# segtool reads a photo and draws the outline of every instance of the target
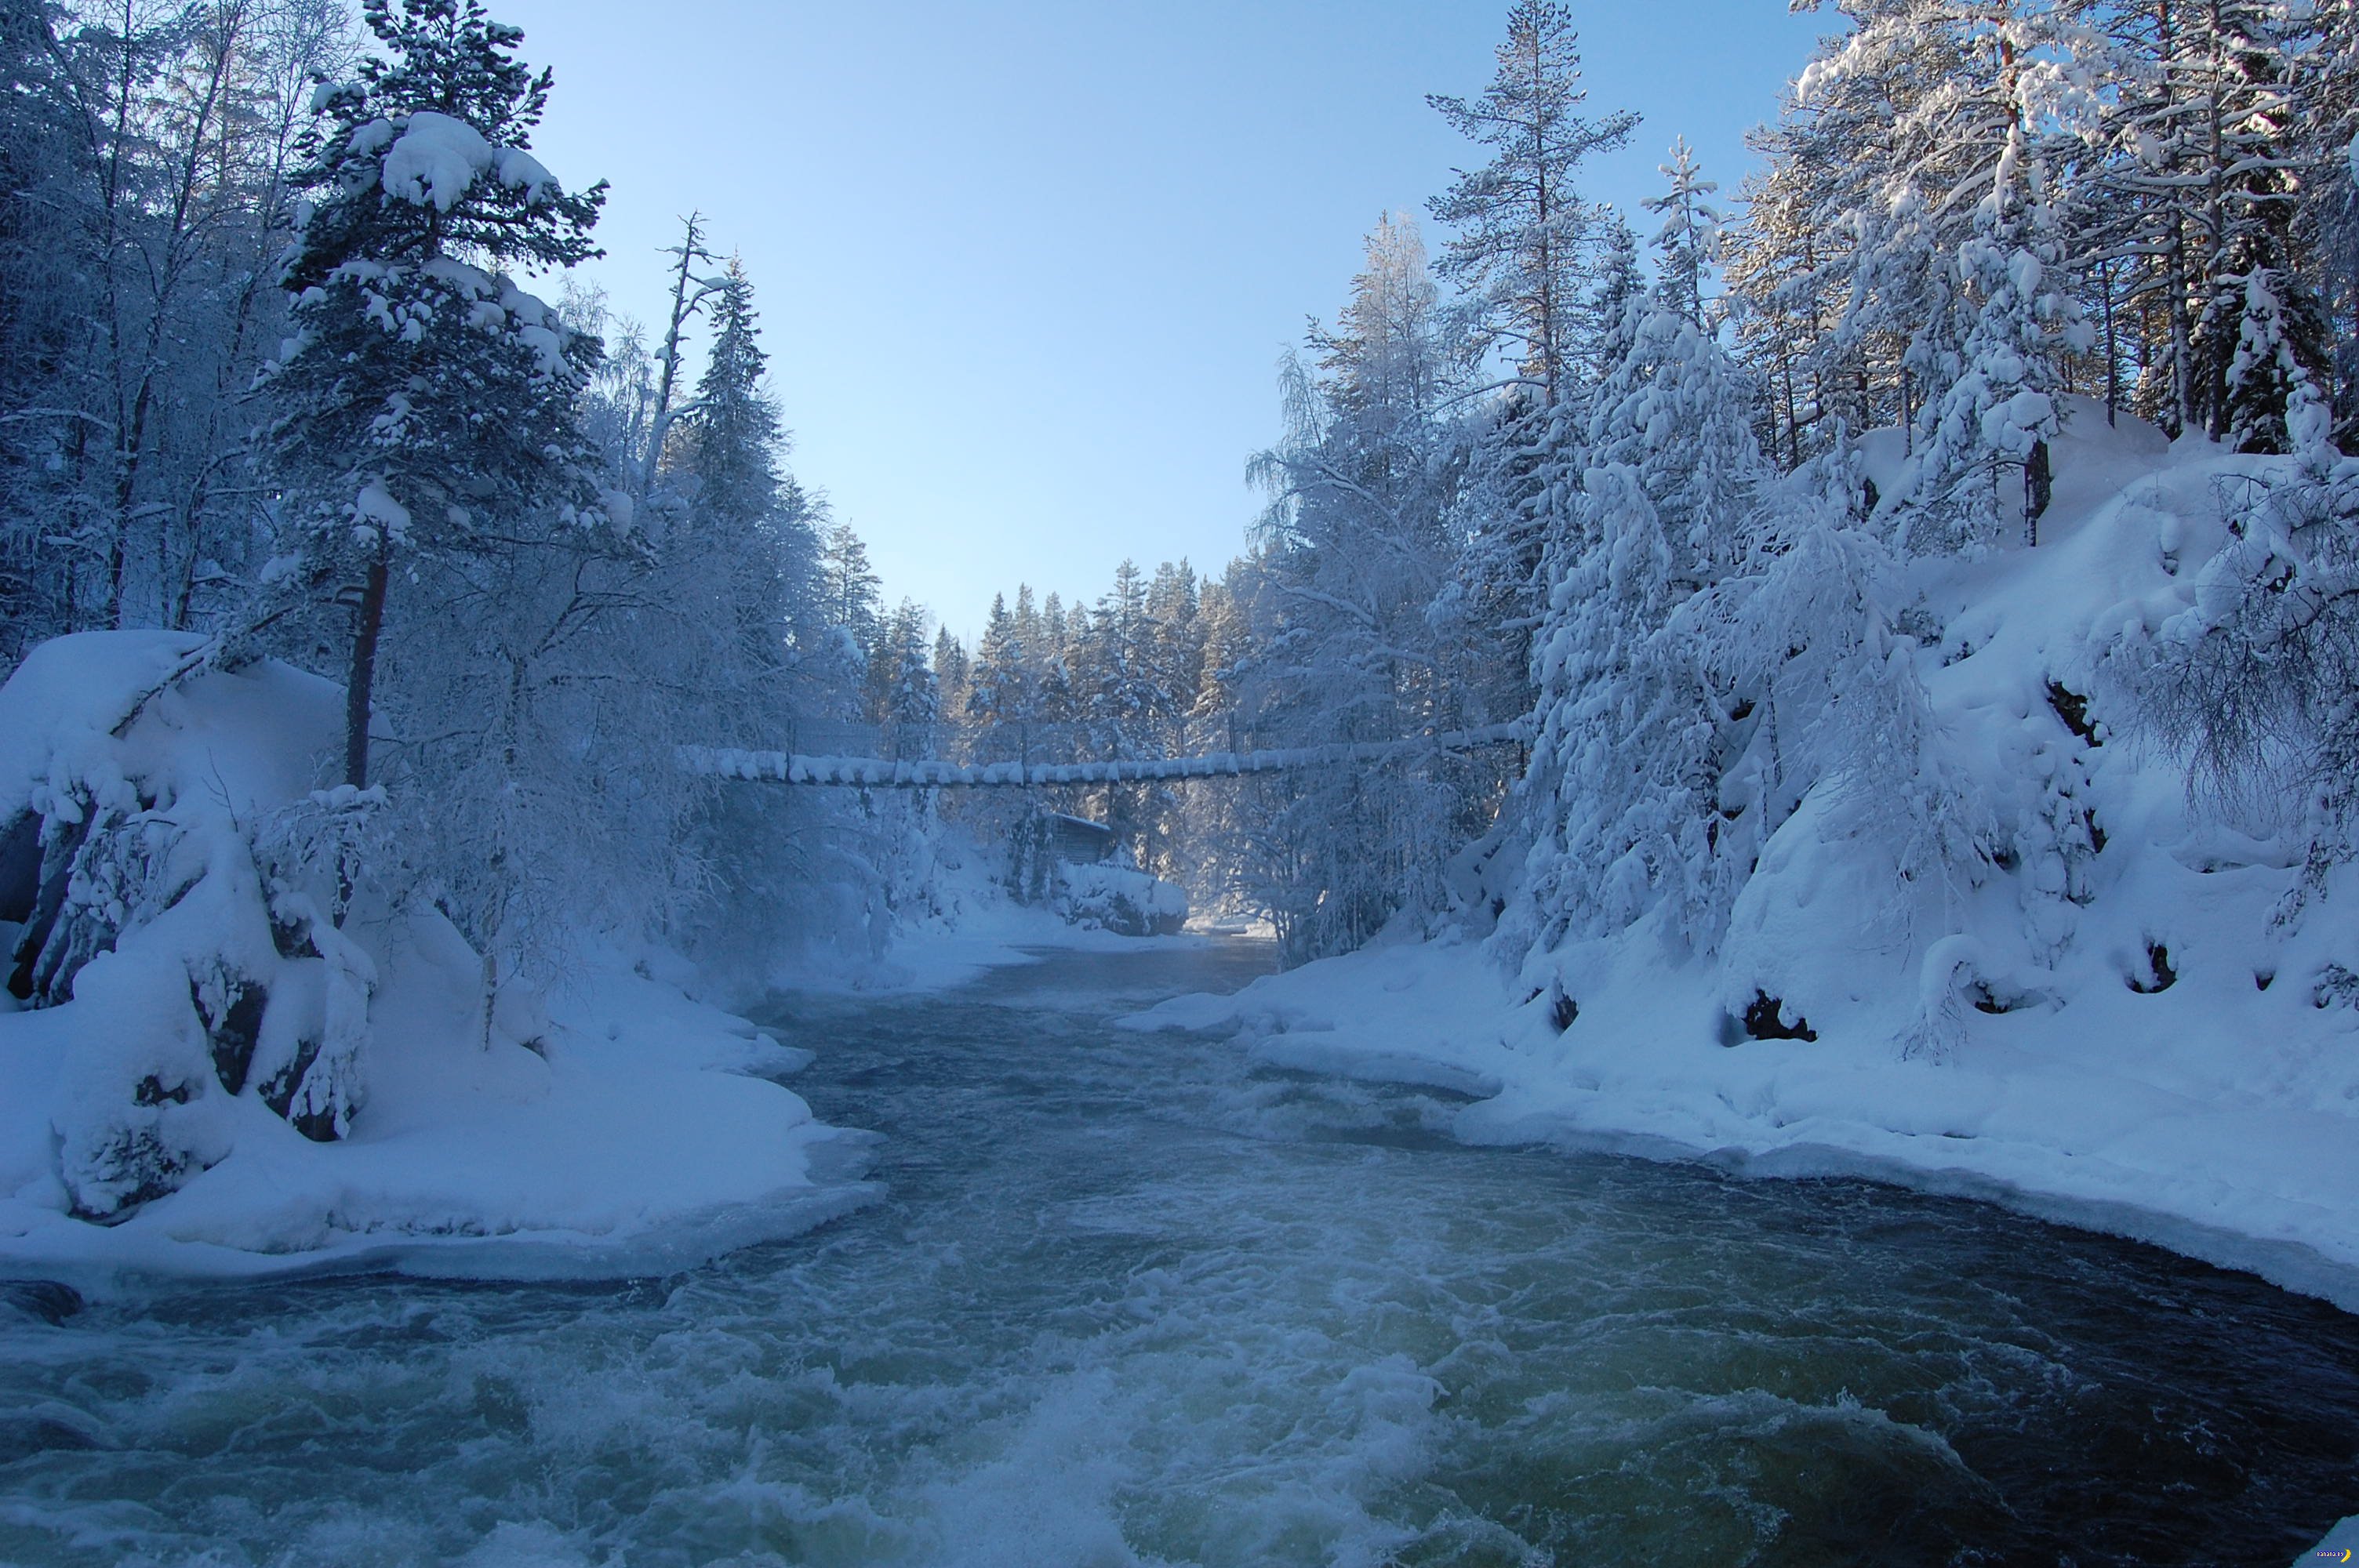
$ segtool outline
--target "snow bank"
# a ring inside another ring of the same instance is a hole
[[[354,904],[350,920],[328,918],[317,863],[288,846],[366,816],[374,792],[315,788],[338,747],[342,694],[332,685],[268,661],[212,668],[210,645],[181,634],[122,633],[61,638],[35,650],[0,692],[0,939],[12,957],[0,1017],[0,1269],[102,1289],[126,1276],[246,1275],[362,1268],[467,1274],[607,1276],[664,1271],[816,1222],[868,1195],[856,1175],[861,1139],[813,1122],[802,1100],[768,1078],[800,1062],[739,1020],[689,1000],[660,961],[603,954],[553,999],[502,992],[484,1018],[481,958],[439,913]]]
[[[1203,945],[1209,937],[1179,930],[1188,913],[1184,891],[1136,871],[1124,873],[1160,892],[1131,888],[1166,918],[1151,935],[1114,924],[1077,921],[1066,906],[1019,903],[993,875],[991,868],[1005,859],[1005,849],[985,850],[954,833],[938,845],[934,876],[929,889],[934,908],[897,925],[882,954],[864,961],[852,959],[842,948],[827,947],[775,968],[766,979],[777,989],[882,995],[937,993],[968,983],[990,969],[1038,963],[1046,953],[1060,951],[1139,951],[1158,947]]]
[[[1176,935],[1188,921],[1189,904],[1184,890],[1136,869],[1099,861],[1092,864],[1065,864],[1059,867],[1060,907],[1066,918],[1075,924],[1131,936]]]
[[[2319,1568],[2326,1562],[2339,1563],[2353,1559],[2353,1553],[2359,1553],[2359,1516],[2353,1516],[2339,1522],[2315,1548],[2296,1560],[2293,1568]]]
[[[2348,867],[2309,918],[2288,933],[2270,921],[2298,873],[2300,846],[2236,831],[2190,807],[2180,762],[2143,742],[2136,716],[2104,678],[2105,655],[2125,626],[2154,627],[2190,600],[2199,567],[2225,539],[2220,492],[2277,460],[2231,456],[2198,439],[2179,443],[2082,402],[2058,453],[2056,502],[2037,550],[2010,549],[1975,562],[1918,562],[1928,635],[1919,666],[1950,752],[2020,844],[2064,847],[2001,864],[1946,904],[1930,890],[1897,909],[1886,848],[1847,832],[1842,815],[1814,795],[1767,841],[1715,957],[1680,952],[1648,922],[1604,940],[1569,943],[1512,972],[1474,940],[1372,949],[1260,981],[1231,999],[1183,998],[1131,1021],[1137,1027],[1236,1028],[1259,1057],[1294,1066],[1419,1079],[1485,1097],[1460,1113],[1459,1133],[1475,1141],[1557,1141],[1713,1161],[1762,1173],[1856,1173],[1988,1198],[2055,1218],[2148,1239],[2359,1308],[2359,953],[2339,905],[2359,895]]]
[[[373,1004],[369,1101],[342,1141],[312,1142],[246,1095],[230,1099],[223,1120],[229,1148],[207,1170],[112,1227],[69,1218],[44,1156],[49,1130],[38,1110],[55,1079],[76,1004],[0,1019],[0,1271],[63,1280],[89,1292],[165,1277],[238,1277],[386,1270],[457,1278],[608,1278],[673,1272],[739,1247],[795,1233],[872,1199],[876,1189],[856,1178],[870,1140],[814,1122],[801,1098],[761,1075],[788,1073],[808,1058],[607,953],[558,998],[531,1048],[506,1037],[483,1046],[470,987],[479,961],[448,924],[429,915],[409,929]]]

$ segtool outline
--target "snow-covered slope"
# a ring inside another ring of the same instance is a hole
[[[2346,904],[2359,896],[2345,867],[2305,919],[2288,930],[2270,920],[2292,883],[2302,849],[2194,808],[2182,763],[2153,743],[2109,667],[2114,651],[2190,602],[2200,568],[2224,541],[2223,495],[2284,460],[2233,456],[2194,438],[2171,447],[2158,432],[2082,402],[2058,453],[2058,492],[2037,548],[1913,564],[1923,644],[1915,654],[1951,759],[1998,819],[2033,812],[2086,830],[2006,834],[2004,841],[2086,847],[1999,863],[1951,898],[1918,887],[1897,909],[1888,855],[1844,832],[1825,790],[1813,792],[1767,843],[1716,955],[1693,957],[1646,922],[1606,939],[1571,942],[1517,968],[1473,939],[1375,948],[1265,980],[1231,999],[1181,999],[1134,1021],[1146,1027],[1241,1027],[1259,1054],[1297,1065],[1428,1078],[1487,1097],[1461,1113],[1458,1130],[1473,1139],[1560,1139],[1714,1159],[1766,1173],[1859,1172],[1998,1198],[2043,1214],[2147,1238],[2359,1307],[2359,1014],[2334,977],[2359,964]]]
[[[800,1098],[766,1076],[789,1072],[801,1059],[723,1011],[688,999],[676,961],[592,947],[575,980],[544,999],[505,989],[484,1019],[482,960],[440,913],[357,904],[341,925],[324,918],[297,838],[366,807],[352,792],[313,789],[339,735],[341,691],[272,662],[209,669],[200,638],[124,632],[64,638],[36,650],[0,692],[0,950],[11,953],[13,993],[0,1000],[0,1267],[102,1287],[117,1275],[234,1275],[362,1267],[463,1274],[616,1275],[664,1271],[814,1223],[868,1195],[855,1173],[861,1139],[816,1123]]]

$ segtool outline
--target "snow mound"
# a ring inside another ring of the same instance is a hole
[[[800,1098],[764,1076],[790,1072],[801,1057],[610,951],[549,1000],[505,989],[485,1000],[481,958],[439,912],[353,892],[345,853],[364,840],[380,792],[320,787],[339,748],[342,695],[334,686],[268,660],[220,668],[213,644],[175,633],[113,633],[64,637],[34,650],[0,692],[0,946],[9,953],[6,999],[0,1001],[0,1271],[62,1275],[89,1289],[128,1276],[239,1275],[366,1267],[477,1274],[608,1275],[661,1271],[813,1223],[864,1198],[859,1139],[814,1122]]]
[[[1082,864],[1065,863],[1059,867],[1060,911],[1074,924],[1133,936],[1178,935],[1188,920],[1189,903],[1184,889],[1141,871],[1108,862]]]

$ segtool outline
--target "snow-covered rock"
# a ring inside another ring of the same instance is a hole
[[[1063,863],[1058,868],[1060,912],[1075,924],[1131,936],[1166,935],[1178,934],[1186,925],[1190,907],[1184,890],[1142,871],[1105,862],[1083,864]]]
[[[342,849],[364,838],[378,792],[321,786],[340,749],[342,693],[331,684],[267,660],[220,668],[213,644],[182,633],[111,633],[64,637],[33,650],[0,694],[0,935],[9,951],[7,1002],[0,1005],[0,1268],[62,1272],[88,1284],[116,1271],[223,1274],[362,1265],[473,1272],[613,1273],[677,1266],[723,1247],[809,1224],[859,1198],[853,1148],[765,1074],[790,1069],[795,1056],[611,951],[547,1000],[506,988],[484,1004],[482,960],[441,914],[343,885]]]

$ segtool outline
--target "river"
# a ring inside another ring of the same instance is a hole
[[[1114,1031],[1110,1018],[1180,990],[1234,989],[1269,963],[1265,946],[1056,956],[944,996],[879,1001],[777,998],[763,1022],[821,1055],[795,1083],[822,1119],[875,1130],[884,1200],[827,1227],[663,1281],[576,1287],[350,1279],[198,1291],[85,1306],[16,1286],[0,1302],[0,1562],[29,1563],[1451,1564],[2287,1563],[2359,1498],[2359,1321],[2244,1276],[1967,1203],[1848,1181],[1756,1181],[1613,1156],[1460,1147],[1443,1136],[1453,1098],[1253,1068],[1222,1041]]]

